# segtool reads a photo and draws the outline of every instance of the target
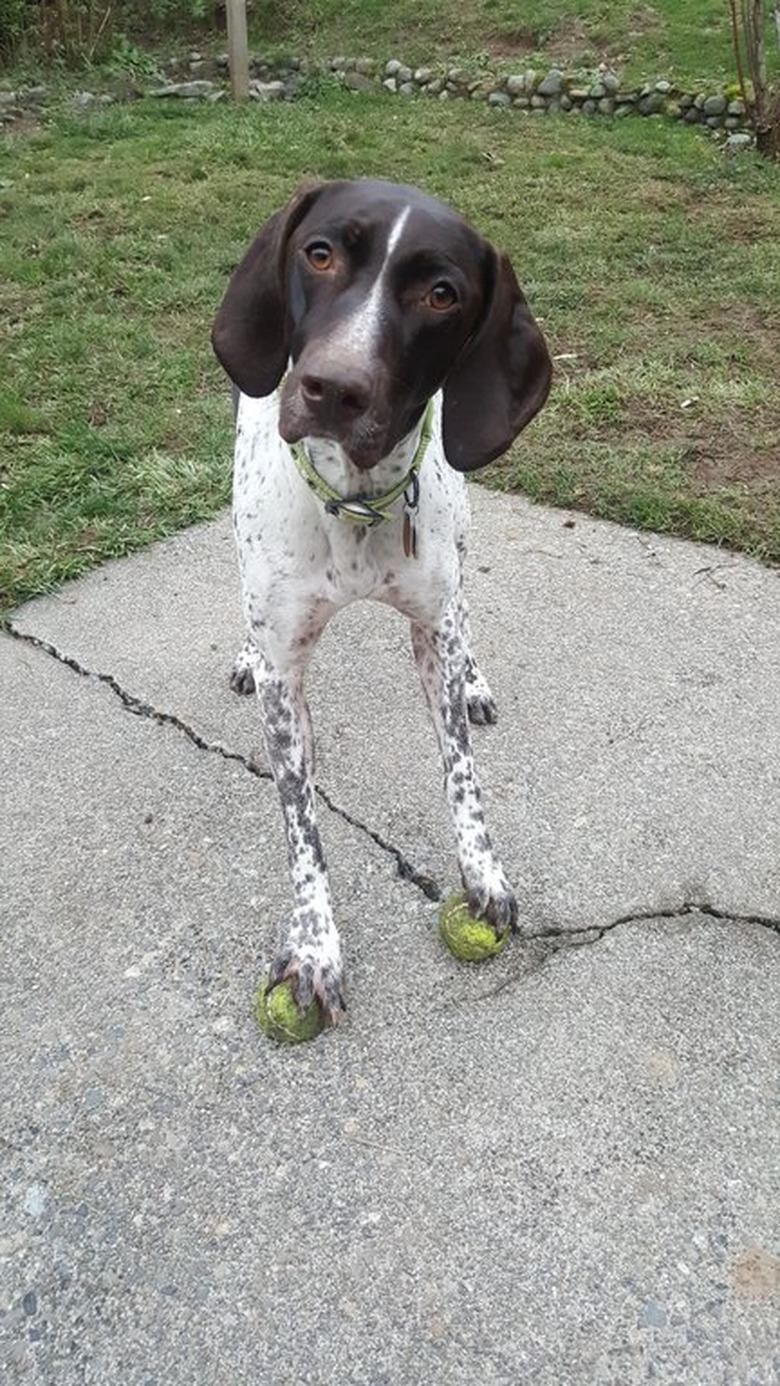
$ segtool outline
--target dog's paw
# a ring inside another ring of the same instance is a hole
[[[498,715],[496,704],[488,684],[474,660],[469,656],[466,663],[465,676],[465,687],[467,711],[470,722],[476,725],[495,724]]]
[[[495,702],[488,690],[487,696],[481,693],[476,693],[467,688],[467,710],[470,723],[477,725],[491,725],[497,722],[498,714]]]
[[[518,907],[516,898],[505,876],[500,872],[497,878],[491,881],[483,880],[479,881],[463,879],[463,884],[467,895],[469,910],[473,917],[485,920],[493,927],[497,937],[501,937],[508,929],[515,933],[518,927]]]
[[[301,958],[284,950],[274,960],[269,970],[268,985],[270,989],[284,982],[288,982],[299,1009],[304,1012],[315,999],[327,1025],[336,1026],[343,1017],[346,1010],[343,973],[340,964],[333,962],[317,962],[311,957]]]
[[[256,682],[254,673],[252,656],[246,643],[235,659],[230,676],[230,687],[233,692],[239,695],[244,696],[253,694],[256,689]]]

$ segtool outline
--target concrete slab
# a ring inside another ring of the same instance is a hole
[[[640,910],[673,908],[685,901],[708,902],[733,913],[777,913],[780,896],[780,589],[777,574],[745,559],[701,546],[637,533],[473,488],[474,528],[469,588],[480,657],[500,704],[500,725],[474,733],[494,836],[519,889],[526,926],[578,928]],[[180,717],[206,739],[258,757],[260,740],[254,705],[226,694],[225,676],[242,633],[229,523],[226,517],[125,562],[107,566],[47,600],[20,610],[17,625],[67,652],[88,669],[109,672],[134,695]],[[316,652],[309,685],[318,743],[318,781],[336,802],[392,842],[420,869],[448,887],[457,879],[437,755],[408,647],[405,621],[373,604],[341,613]]]
[[[777,925],[696,913],[615,924],[615,915],[695,885],[740,897],[740,913],[777,916],[775,726],[769,715],[777,678],[775,575],[709,551],[635,536],[479,494],[473,589],[487,665],[504,703],[503,726],[481,737],[483,774],[511,861],[539,874],[527,903],[538,938],[477,969],[454,964],[436,937],[436,909],[414,885],[397,879],[394,858],[338,810],[320,809],[349,969],[350,1011],[344,1027],[294,1051],[275,1048],[256,1032],[252,994],[289,900],[278,811],[271,785],[208,745],[214,740],[243,753],[255,744],[253,711],[224,692],[223,675],[241,626],[222,616],[236,589],[223,521],[105,570],[20,613],[18,626],[57,646],[70,666],[26,642],[0,637],[2,822],[0,1108],[6,1150],[0,1239],[5,1367],[10,1382],[142,1386],[428,1383],[773,1386],[779,1375],[780,1233],[777,1091],[780,960]],[[317,672],[323,780],[410,849],[420,844],[391,785],[401,785],[429,835],[418,856],[450,870],[448,826],[429,812],[439,780],[410,664],[398,675],[404,627],[357,612],[349,660],[324,643]],[[551,919],[590,931],[544,937]],[[133,716],[120,688],[149,705]],[[171,710],[183,725],[160,722],[154,709]],[[77,670],[110,673],[111,685]]]

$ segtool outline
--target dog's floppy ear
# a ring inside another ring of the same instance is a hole
[[[256,397],[268,395],[276,388],[286,368],[289,352],[285,287],[287,246],[290,235],[317,198],[323,185],[299,188],[284,209],[269,217],[233,274],[213,326],[211,338],[215,353],[232,381],[245,394]]]
[[[455,363],[444,384],[443,433],[445,456],[454,469],[465,472],[481,467],[502,454],[543,405],[550,389],[552,366],[545,340],[529,309],[508,258],[488,248],[486,308],[476,330]]]

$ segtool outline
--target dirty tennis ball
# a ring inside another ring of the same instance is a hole
[[[498,937],[492,926],[482,919],[474,919],[469,910],[467,897],[464,891],[457,891],[446,898],[441,907],[439,917],[439,930],[442,938],[455,958],[462,961],[480,962],[501,953],[508,942],[510,930],[506,930]]]
[[[284,981],[270,989],[267,977],[261,984],[257,994],[255,1012],[259,1026],[267,1036],[281,1043],[293,1044],[313,1039],[323,1028],[324,1023],[319,1005],[315,999],[303,1012],[299,1008],[289,981]]]

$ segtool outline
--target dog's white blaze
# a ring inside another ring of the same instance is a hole
[[[407,205],[399,215],[390,230],[383,263],[369,295],[363,305],[337,330],[332,340],[358,354],[370,356],[376,340],[382,317],[382,304],[387,270],[393,254],[402,234],[410,209]]]

